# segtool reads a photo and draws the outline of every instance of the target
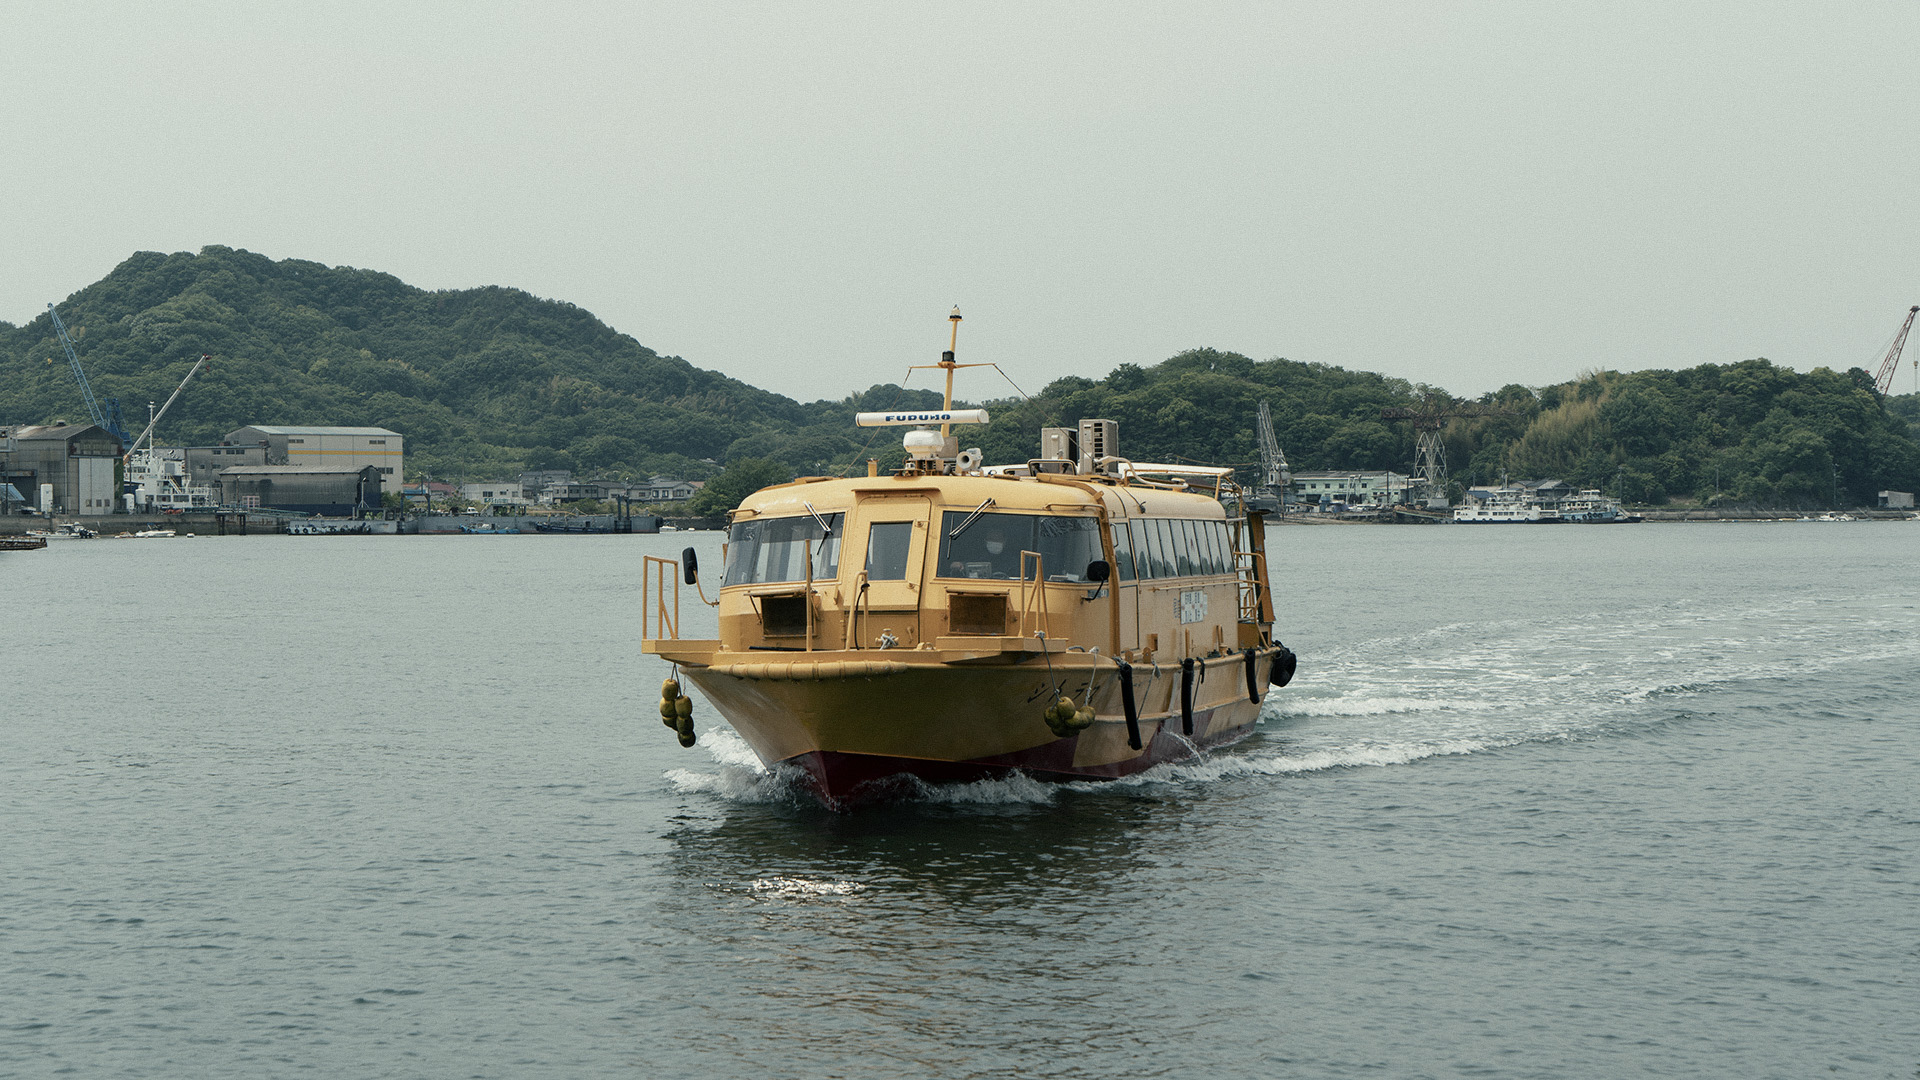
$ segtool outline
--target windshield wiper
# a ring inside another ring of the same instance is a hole
[[[803,506],[823,530],[823,539],[832,534],[832,527],[815,509],[809,502],[803,502]]]
[[[956,538],[990,507],[995,505],[994,499],[988,498],[952,530],[948,534],[949,539]]]

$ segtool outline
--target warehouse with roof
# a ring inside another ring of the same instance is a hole
[[[253,425],[230,432],[222,442],[229,448],[259,448],[265,451],[265,466],[324,466],[352,471],[372,467],[381,487],[373,495],[373,505],[379,506],[381,492],[399,492],[403,481],[403,435],[381,427],[351,427]]]
[[[26,507],[45,514],[112,514],[117,504],[121,478],[118,471],[123,448],[116,437],[96,424],[77,424],[0,427],[0,483],[11,487],[24,501]],[[23,507],[10,497],[0,501],[0,512],[19,512]]]
[[[356,516],[381,509],[381,481],[373,466],[297,465],[239,466],[223,469],[217,476],[217,501],[224,505],[271,508],[330,517]]]

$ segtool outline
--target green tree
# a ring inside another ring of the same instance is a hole
[[[745,498],[766,487],[786,482],[792,478],[792,471],[780,462],[764,458],[748,458],[733,462],[717,476],[710,480],[686,502],[688,513],[698,516],[716,516],[735,509]]]

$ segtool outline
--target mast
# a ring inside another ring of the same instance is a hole
[[[943,402],[943,411],[951,411],[953,403],[953,388],[954,372],[957,366],[955,359],[957,347],[957,333],[962,317],[956,304],[950,312],[951,332],[949,350],[945,351],[938,366],[945,370],[945,390]],[[942,441],[951,435],[951,423],[942,423],[941,428]]]

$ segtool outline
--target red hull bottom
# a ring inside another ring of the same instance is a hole
[[[951,761],[820,751],[801,754],[781,762],[804,769],[816,797],[829,809],[843,811],[864,805],[910,797],[918,790],[914,780],[934,784],[967,783],[1024,773],[1042,781],[1061,782],[1115,779],[1136,774],[1159,764],[1192,758],[1197,751],[1233,744],[1252,731],[1251,723],[1202,742],[1170,734],[1162,726],[1138,756],[1113,764],[1089,767],[1073,765],[1077,738],[1062,739],[1019,753],[966,761]]]

